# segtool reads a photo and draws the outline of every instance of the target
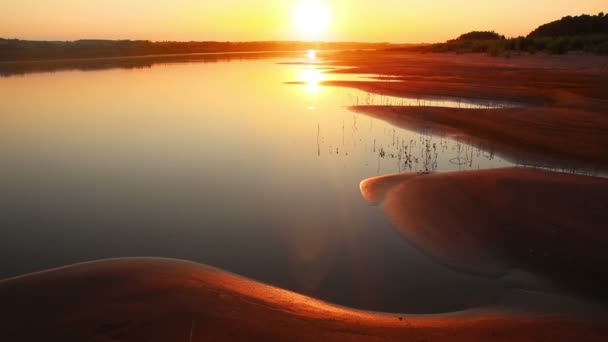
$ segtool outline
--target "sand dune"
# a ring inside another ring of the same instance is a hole
[[[600,322],[565,317],[521,315],[480,311],[461,314],[416,317],[365,312],[339,307],[287,291],[262,284],[212,268],[188,262],[163,259],[116,259],[82,264],[2,281],[0,285],[1,318],[0,341],[242,341],[246,340],[281,341],[501,341],[569,341],[573,340],[602,341],[608,337],[608,328]]]
[[[372,203],[382,203],[385,212],[398,228],[399,232],[422,249],[445,263],[461,269],[495,275],[503,274],[514,268],[526,270],[551,280],[558,288],[607,301],[608,278],[604,270],[608,262],[608,231],[605,226],[608,221],[608,179],[557,173],[533,169],[512,168],[478,171],[439,173],[428,175],[405,174],[368,179],[361,184],[362,195]]]

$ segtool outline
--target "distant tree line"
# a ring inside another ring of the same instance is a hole
[[[464,34],[463,34],[450,42],[468,41],[485,40],[496,40],[505,39],[505,36],[497,33],[493,31],[474,31]]]
[[[443,43],[399,48],[399,50],[426,52],[487,53],[493,56],[508,55],[515,53],[526,53],[547,52],[555,54],[562,54],[572,51],[580,51],[598,54],[608,55],[608,16],[602,12],[597,15],[568,16],[556,21],[540,26],[526,37],[507,38],[493,31],[475,31],[464,34],[457,38]]]
[[[27,61],[0,62],[0,76],[24,75],[29,73],[48,72],[53,72],[65,70],[74,70],[85,71],[115,69],[141,69],[150,68],[157,64],[163,64],[193,62],[212,63],[224,61],[255,59],[266,55],[265,51],[259,53],[237,54],[226,53],[210,54],[178,54],[164,55],[123,57],[110,59],[106,58],[55,59],[41,60],[31,63]],[[280,52],[276,56],[284,56]]]
[[[162,42],[122,40],[118,41],[112,40],[47,41],[30,41],[14,39],[0,39],[0,60],[9,61],[62,59],[96,58],[178,54],[237,52],[280,51],[293,51],[313,49],[324,50],[369,49],[382,49],[388,47],[387,43],[364,43],[342,42],[338,43],[326,42],[317,43],[305,42],[221,42],[214,41],[196,42]]]
[[[589,35],[608,34],[608,17],[603,12],[596,16],[587,15],[575,16],[566,16],[559,20],[540,26],[527,36],[533,38],[550,37],[570,36]]]

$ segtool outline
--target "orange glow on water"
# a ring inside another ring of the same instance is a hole
[[[318,69],[313,66],[309,66],[302,70],[300,74],[300,79],[304,84],[307,91],[315,92],[319,90],[322,82],[326,80],[326,78],[322,71]]]
[[[317,56],[316,54],[316,50],[309,50],[308,53],[308,59],[312,61],[316,60]]]

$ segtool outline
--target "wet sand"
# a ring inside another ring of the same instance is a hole
[[[372,205],[381,204],[385,213],[405,239],[442,263],[460,270],[508,280],[515,287],[582,297],[604,307],[608,301],[608,277],[604,271],[608,261],[608,231],[605,227],[608,220],[608,179],[552,172],[535,169],[512,168],[499,170],[441,173],[427,175],[410,173],[372,178],[361,183],[362,194]],[[384,120],[396,126],[426,134],[448,137],[498,155],[516,164],[540,166],[589,174],[604,174],[608,164],[608,58],[585,55],[551,56],[545,55],[496,58],[478,55],[427,55],[378,53],[366,54],[344,54],[335,65],[355,67],[333,71],[339,73],[375,73],[379,77],[390,76],[403,82],[357,81],[329,81],[325,85],[354,88],[382,95],[421,98],[420,106],[389,106],[359,101],[350,110]],[[441,108],[424,106],[424,98],[441,98],[513,103],[514,108]]]
[[[606,302],[608,279],[602,270],[608,263],[608,231],[604,228],[608,218],[608,184],[606,179],[569,175],[529,169],[510,169],[436,174],[422,177],[406,174],[376,178],[362,183],[363,194],[372,204],[382,202],[386,213],[408,239],[446,264],[470,271],[507,276],[514,268],[527,270],[526,281],[575,293]],[[540,166],[594,174],[605,172],[608,163],[608,58],[602,56],[580,55],[555,56],[543,55],[496,58],[481,55],[379,53],[342,54],[336,65],[351,65],[355,68],[334,71],[396,76],[404,82],[326,82],[327,85],[351,87],[385,95],[427,98],[446,97],[493,101],[511,101],[517,108],[480,109],[362,105],[350,107],[353,111],[366,114],[406,129],[452,138],[496,154],[517,164]]]
[[[608,116],[604,112],[561,108],[534,107],[530,108],[480,109],[470,109],[427,107],[376,106],[357,106],[351,107],[353,111],[384,120],[398,127],[423,133],[449,137],[473,146],[479,146],[505,159],[518,164],[553,167],[565,169],[586,168],[596,170],[606,170],[608,166]]]
[[[342,67],[349,67],[333,71],[332,73],[375,74],[381,77],[392,76],[391,80],[402,79],[404,83],[386,82],[338,82],[329,84],[344,86],[351,86],[381,94],[414,97],[451,97],[490,100],[510,101],[532,105],[544,105],[549,104],[594,106],[588,99],[603,100],[608,99],[605,89],[608,85],[608,60],[605,56],[579,55],[556,56],[540,54],[532,56],[528,55],[515,56],[511,58],[491,57],[481,54],[422,54],[376,51],[378,52],[345,52],[332,57],[333,61],[325,64]]]
[[[605,303],[607,299],[608,278],[604,272],[608,261],[608,231],[605,226],[608,221],[608,179],[560,173],[524,168],[437,173],[428,175],[404,174],[372,178],[361,183],[362,195],[372,204],[381,203],[386,214],[405,238],[443,263],[464,270],[495,276],[506,276],[514,270],[523,270],[531,279],[521,280],[534,282],[530,286],[549,286],[557,290],[580,295]]]
[[[252,281],[212,268],[189,262],[164,259],[116,259],[77,265],[0,281],[1,320],[0,341],[229,341],[252,340],[277,341],[497,341],[569,341],[573,340],[604,341],[608,336],[608,329],[602,322],[580,317],[539,316],[483,311],[444,315],[422,316],[393,315],[360,311],[339,307],[307,297]]]
[[[375,52],[341,53],[330,65],[354,67],[333,71],[333,73],[354,73],[392,76],[391,80],[399,79],[403,82],[359,81],[328,81],[321,84],[354,88],[377,94],[415,98],[450,98],[513,103],[521,108],[475,109],[450,109],[419,106],[379,106],[361,100],[352,110],[386,120],[398,126],[427,133],[430,130],[439,135],[449,135],[473,144],[479,143],[495,149],[506,159],[540,165],[550,164],[565,168],[585,167],[605,169],[608,165],[608,67],[607,57],[582,55],[556,56],[541,55],[533,56],[515,56],[511,58],[494,58],[482,55],[420,54]]]

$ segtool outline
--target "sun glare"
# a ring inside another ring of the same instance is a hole
[[[303,83],[307,91],[315,92],[320,89],[320,83],[325,80],[324,73],[323,75],[322,71],[313,67],[308,67],[301,70],[300,79]]]
[[[307,54],[308,59],[312,61],[316,60],[317,57],[316,50],[309,50]]]
[[[298,6],[294,10],[294,23],[299,33],[306,39],[319,39],[327,30],[331,21],[331,12],[328,5],[322,0],[302,0]]]

